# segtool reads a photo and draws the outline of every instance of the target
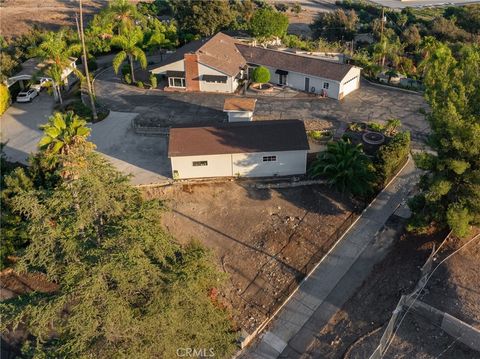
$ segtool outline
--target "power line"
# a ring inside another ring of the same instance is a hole
[[[388,342],[388,343],[382,355],[382,359],[387,352],[392,343],[394,338],[406,316],[420,295],[422,291],[432,276],[439,267],[441,265],[450,258],[464,248],[469,244],[479,237],[480,237],[480,232],[456,250],[442,260],[437,265],[430,273],[427,278],[425,282],[421,287],[416,290],[415,296],[415,297],[403,315],[401,319]],[[438,254],[438,249],[434,252]]]

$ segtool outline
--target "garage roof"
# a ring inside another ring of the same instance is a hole
[[[184,127],[172,128],[170,132],[168,156],[173,157],[207,155],[241,153],[270,152],[284,151],[307,150],[309,149],[304,123],[298,120],[275,120],[271,121],[263,121],[228,123],[215,126],[201,127]]]
[[[317,58],[275,50],[241,44],[235,44],[247,62],[253,64],[266,66],[281,70],[287,73],[290,71],[337,81],[341,82],[353,66],[353,65],[337,63]]]

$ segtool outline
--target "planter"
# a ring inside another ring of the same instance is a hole
[[[273,85],[272,85],[268,83],[252,83],[249,88],[253,91],[256,92],[263,93],[272,92],[274,88]]]
[[[367,132],[362,135],[362,140],[366,143],[372,145],[379,145],[384,143],[385,141],[385,136],[382,134],[378,132]]]

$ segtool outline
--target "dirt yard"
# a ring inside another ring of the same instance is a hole
[[[175,185],[159,189],[146,190],[146,196],[166,199],[170,211],[162,216],[162,220],[167,229],[181,242],[185,243],[194,238],[199,240],[213,251],[221,268],[229,274],[229,280],[223,294],[226,302],[233,308],[234,318],[239,327],[250,333],[266,318],[269,312],[276,308],[281,300],[288,285],[301,279],[304,275],[302,269],[316,251],[326,252],[332,244],[329,238],[352,211],[354,205],[328,188],[315,185],[276,190],[258,189],[250,182],[242,181],[189,185]]]
[[[17,36],[28,32],[34,25],[52,30],[55,30],[63,26],[75,26],[75,14],[78,10],[78,0],[43,0],[39,1],[33,0],[0,0],[0,34],[5,37]],[[86,17],[86,21],[107,4],[109,2],[105,0],[83,0],[83,6]],[[132,2],[137,2],[141,0],[132,0]]]
[[[304,354],[303,359],[324,358],[334,358],[357,359],[369,357],[377,346],[387,323],[401,295],[412,291],[420,277],[420,269],[431,252],[433,245],[441,242],[447,233],[438,233],[424,236],[404,235],[389,254],[374,270],[365,282],[341,309],[319,333],[309,352]],[[446,262],[437,270],[428,283],[424,294],[419,299],[441,310],[449,313],[476,327],[480,327],[480,285],[478,267],[480,260],[480,241],[477,241]],[[436,358],[440,357],[464,359],[477,358],[478,354],[453,338],[418,315],[408,314],[402,324],[385,357],[389,359],[398,358]],[[457,239],[450,239],[443,248],[436,263],[460,246],[463,242]]]

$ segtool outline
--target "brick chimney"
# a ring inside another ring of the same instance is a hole
[[[186,85],[186,91],[200,91],[199,73],[198,64],[198,59],[197,54],[193,53],[188,54],[184,54],[185,75]]]

